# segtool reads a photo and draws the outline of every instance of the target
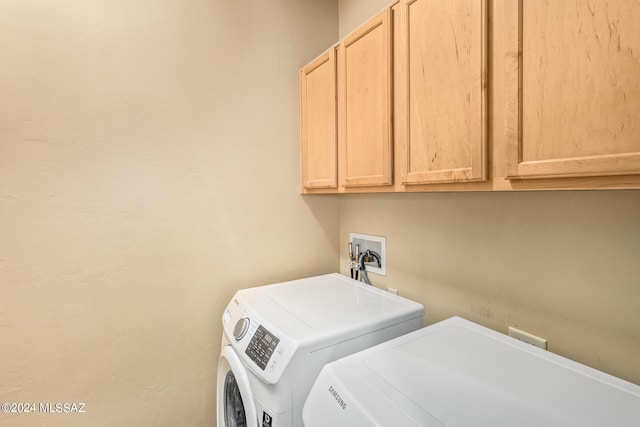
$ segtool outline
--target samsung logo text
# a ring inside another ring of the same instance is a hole
[[[339,394],[333,387],[334,386],[329,386],[329,391],[338,404],[342,407],[343,410],[345,410],[347,406],[347,403],[343,400]]]

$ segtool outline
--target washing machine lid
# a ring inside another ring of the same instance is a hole
[[[420,304],[335,273],[242,290],[234,297],[259,317],[263,318],[267,325],[277,330],[299,343],[315,343],[321,346],[325,346],[410,320],[424,317],[424,307]]]
[[[304,406],[303,417],[306,427],[326,425],[343,426],[401,425],[406,426],[465,426],[471,425],[516,426],[640,426],[640,387],[459,318],[453,318],[325,365]]]

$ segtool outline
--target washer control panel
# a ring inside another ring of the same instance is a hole
[[[267,329],[260,325],[251,339],[244,353],[261,368],[264,371],[272,355],[280,340],[274,334],[270,333]]]
[[[269,384],[274,384],[278,382],[284,371],[297,349],[297,344],[276,328],[272,322],[266,322],[259,311],[254,309],[241,298],[236,296],[228,305],[222,317],[223,330],[235,352],[240,358],[245,366]]]

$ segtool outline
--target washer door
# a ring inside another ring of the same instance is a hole
[[[218,365],[217,382],[217,427],[258,427],[258,420],[251,390],[246,370],[231,346],[227,345],[222,349]]]

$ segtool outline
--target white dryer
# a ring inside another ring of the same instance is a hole
[[[625,381],[459,318],[452,318],[325,365],[314,385],[303,410],[303,420],[306,427],[352,427],[509,426],[635,427],[640,426],[640,387]]]
[[[298,427],[302,425],[302,408],[311,387],[322,367],[329,362],[423,327],[424,307],[419,304],[337,274],[331,274],[310,278],[241,290],[232,298],[223,314],[223,336],[217,376],[217,427]]]

